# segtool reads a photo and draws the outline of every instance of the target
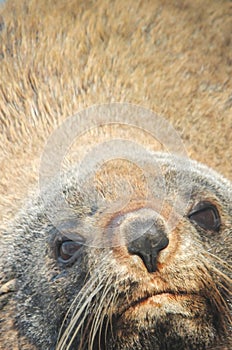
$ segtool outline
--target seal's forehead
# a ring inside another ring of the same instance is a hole
[[[164,153],[151,153],[150,157],[146,159],[139,159],[136,161],[131,161],[121,158],[109,160],[93,168],[87,168],[80,177],[80,173],[83,170],[78,167],[74,167],[69,171],[69,175],[64,177],[64,182],[75,182],[75,185],[84,183],[88,183],[91,188],[91,183],[101,183],[110,184],[112,183],[116,185],[124,180],[130,182],[132,186],[136,186],[140,187],[147,179],[153,179],[156,183],[163,179],[167,182],[174,183],[178,180],[182,185],[186,180],[186,185],[190,180],[194,183],[213,185],[220,187],[220,185],[223,186],[231,187],[231,183],[211,169],[187,158],[180,158]]]
[[[71,200],[74,204],[74,198],[77,206],[96,207],[102,207],[117,203],[121,205],[133,201],[145,201],[149,202],[156,201],[175,201],[176,205],[187,206],[192,197],[199,195],[199,198],[203,197],[221,200],[230,204],[231,183],[211,169],[207,167],[189,159],[176,157],[172,155],[164,153],[154,153],[146,159],[141,159],[138,163],[122,159],[115,159],[109,160],[97,168],[91,169],[87,169],[86,176],[79,177],[79,169],[74,168],[64,179],[66,195],[68,192],[68,201]]]

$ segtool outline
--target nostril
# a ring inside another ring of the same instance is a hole
[[[158,233],[155,229],[155,234],[150,233],[146,233],[137,239],[129,243],[127,249],[128,247],[128,252],[131,254],[138,255],[143,261],[149,273],[150,272],[155,272],[157,269],[157,259],[159,252],[167,247],[169,243],[169,240],[166,235],[163,231],[159,232]]]

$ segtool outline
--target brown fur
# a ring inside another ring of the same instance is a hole
[[[112,101],[124,101],[138,104],[149,108],[169,119],[181,135],[190,156],[211,166],[231,179],[231,126],[232,55],[231,34],[232,30],[231,15],[231,1],[180,1],[176,2],[164,1],[116,1],[38,0],[24,1],[11,0],[1,9],[0,72],[0,116],[1,178],[0,182],[1,202],[1,217],[8,219],[28,190],[29,184],[35,183],[41,151],[50,132],[65,118],[87,106]]]
[[[160,178],[152,173],[148,198],[143,173],[128,162],[112,160],[97,173],[94,180],[81,184],[76,177],[77,169],[69,169],[62,179],[62,190],[71,211],[60,209],[56,178],[47,190],[48,198],[33,198],[7,229],[1,247],[0,269],[2,277],[0,294],[2,331],[0,337],[2,348],[49,350],[53,349],[80,350],[164,350],[193,350],[230,349],[232,344],[231,333],[231,230],[232,224],[231,183],[212,170],[195,162],[179,158],[175,165],[173,157],[164,153],[153,153],[153,158],[162,169],[162,174],[168,184],[164,198],[160,190]],[[149,268],[139,254],[133,254],[134,240],[148,224],[155,219],[155,234],[159,240],[168,236],[168,245],[158,253],[156,267]],[[217,207],[221,222],[219,230],[204,229],[188,217],[196,204],[207,201]],[[59,243],[62,236],[85,239],[86,244],[78,249],[75,259],[67,264],[59,258]],[[113,209],[116,198],[124,198],[124,184],[128,180],[133,191],[130,200],[117,210]],[[189,184],[192,188],[183,216],[180,210],[190,189]],[[150,158],[144,158],[142,169],[151,167]],[[177,193],[179,200],[175,206]]]
[[[232,6],[230,1],[180,1],[176,2],[164,1],[93,1],[36,0],[26,1],[10,0],[3,6],[0,15],[0,121],[1,175],[0,186],[1,200],[0,204],[1,226],[4,228],[37,180],[40,156],[48,136],[62,120],[87,106],[100,103],[118,101],[135,103],[151,109],[167,118],[180,133],[190,156],[205,163],[221,172],[230,179],[232,178],[231,157],[232,152],[231,137],[231,118],[232,58],[231,39],[232,25],[231,20]],[[17,341],[13,342],[17,350]]]

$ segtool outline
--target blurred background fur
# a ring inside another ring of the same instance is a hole
[[[156,0],[130,1],[120,0],[115,1],[103,0],[90,1],[70,0],[9,0],[0,8],[0,170],[0,218],[5,222],[10,219],[37,180],[40,156],[49,134],[67,117],[90,105],[108,102],[127,102],[137,104],[148,108],[168,119],[180,134],[190,157],[206,164],[232,179],[231,157],[232,153],[231,135],[232,123],[232,2],[224,0],[184,0],[174,1]]]

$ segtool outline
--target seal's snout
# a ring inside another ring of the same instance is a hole
[[[151,209],[144,208],[126,214],[122,223],[121,224],[121,230],[124,237],[127,236],[127,249],[130,254],[139,256],[142,260],[149,273],[157,271],[157,262],[160,251],[164,249],[168,246],[169,242],[167,232],[167,228],[164,221],[162,217],[157,214],[156,212]]]
[[[133,241],[128,244],[128,253],[133,254],[140,256],[144,263],[149,273],[150,272],[155,272],[157,269],[157,259],[159,252],[168,246],[169,240],[163,231],[158,231],[154,225],[153,225],[151,229],[147,232],[137,239]]]

